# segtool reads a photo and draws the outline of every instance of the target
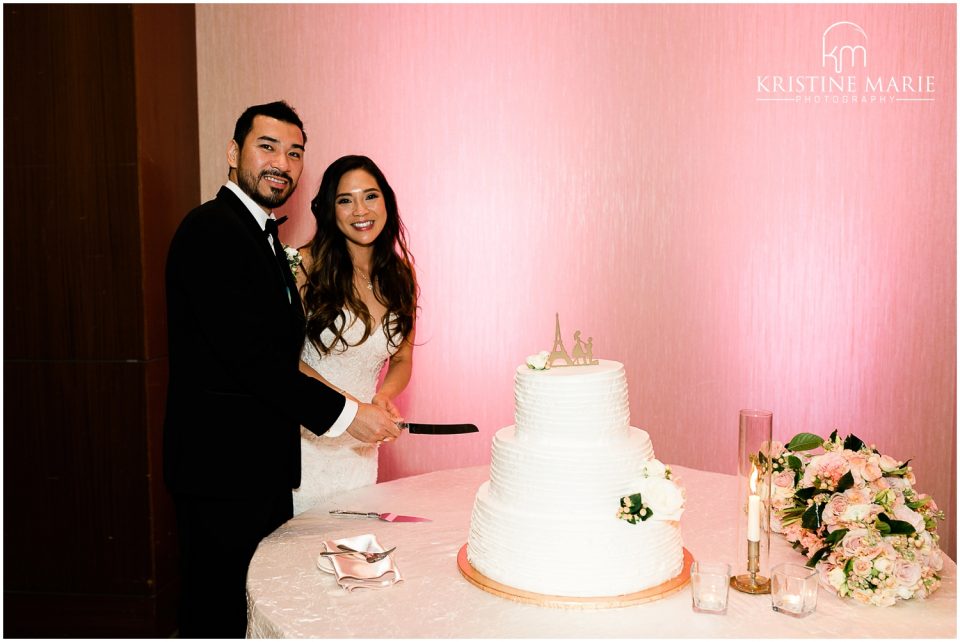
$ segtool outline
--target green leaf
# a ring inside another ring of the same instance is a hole
[[[844,441],[843,446],[846,449],[856,452],[860,450],[864,446],[864,442],[851,433]]]
[[[641,494],[637,493],[636,494],[632,494],[626,497],[622,497],[620,501],[621,507],[626,508],[630,514],[638,514],[638,513],[642,506],[642,499]]]
[[[877,514],[877,521],[888,527],[884,529],[877,523],[878,530],[884,531],[890,535],[910,535],[916,532],[914,527],[909,523],[904,521],[891,519],[884,513]]]
[[[836,544],[840,542],[844,538],[848,531],[848,529],[837,529],[829,534],[824,540],[829,544]]]
[[[795,498],[796,498],[804,503],[815,495],[823,491],[812,486],[808,487],[797,489],[794,494]]]
[[[789,455],[787,458],[787,463],[789,468],[799,473],[802,468],[802,464],[801,460],[797,457],[793,455]]]
[[[807,567],[813,568],[826,556],[830,553],[833,547],[832,545],[827,545],[818,550],[810,559],[806,564]]]
[[[830,435],[828,438],[828,441],[835,441],[837,437],[837,430],[835,429]]]
[[[853,473],[849,471],[843,475],[838,482],[836,490],[837,493],[841,493],[850,488],[854,487],[854,480],[852,474]]]
[[[801,523],[802,527],[808,530],[815,531],[819,529],[821,524],[820,517],[820,513],[819,509],[821,505],[813,504],[804,512]]]
[[[809,433],[798,433],[786,446],[787,449],[793,452],[816,449],[821,446],[823,442],[822,438],[816,435]]]

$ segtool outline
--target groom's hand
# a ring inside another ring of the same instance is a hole
[[[353,421],[349,426],[346,431],[358,440],[368,443],[375,443],[392,440],[400,435],[400,430],[390,415],[380,407],[365,403],[360,403],[357,414]]]

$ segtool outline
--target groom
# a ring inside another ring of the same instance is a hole
[[[245,582],[248,565],[260,540],[292,517],[292,489],[300,485],[300,424],[318,434],[338,435],[345,431],[362,441],[373,443],[398,436],[399,430],[385,411],[370,404],[358,404],[299,371],[298,363],[305,332],[304,312],[295,283],[278,239],[272,210],[285,202],[294,191],[302,171],[306,138],[300,118],[284,101],[250,107],[240,117],[227,149],[228,181],[214,198],[187,214],[174,236],[167,257],[166,274],[169,345],[169,385],[164,434],[164,475],[175,504],[181,559],[180,637],[244,637],[246,624]]]

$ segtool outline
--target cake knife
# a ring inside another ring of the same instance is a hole
[[[472,424],[439,424],[406,422],[398,422],[397,425],[401,430],[406,429],[412,434],[437,435],[443,435],[473,433],[479,432],[478,428]]]
[[[374,519],[375,518],[382,521],[393,522],[429,522],[433,520],[427,518],[402,515],[398,515],[394,513],[361,512],[351,511],[346,511],[337,509],[329,511],[329,514],[337,516],[354,516]]]

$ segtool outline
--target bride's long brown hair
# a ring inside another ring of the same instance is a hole
[[[305,273],[306,281],[302,289],[303,299],[307,313],[306,335],[323,355],[340,345],[345,350],[349,345],[343,335],[347,325],[346,309],[364,323],[365,331],[358,344],[366,340],[374,330],[374,320],[368,308],[356,292],[354,285],[355,269],[343,234],[338,227],[335,210],[335,202],[340,179],[349,171],[363,169],[375,179],[384,199],[387,216],[384,227],[373,244],[373,255],[369,276],[376,298],[387,308],[381,324],[392,346],[397,349],[410,334],[415,321],[418,290],[412,269],[413,258],[407,247],[405,228],[400,217],[395,195],[382,172],[372,160],[364,156],[352,155],[338,158],[325,171],[317,194],[310,205],[317,223],[317,231],[310,245],[312,263]],[[320,340],[321,332],[328,329],[335,335],[329,346]]]

